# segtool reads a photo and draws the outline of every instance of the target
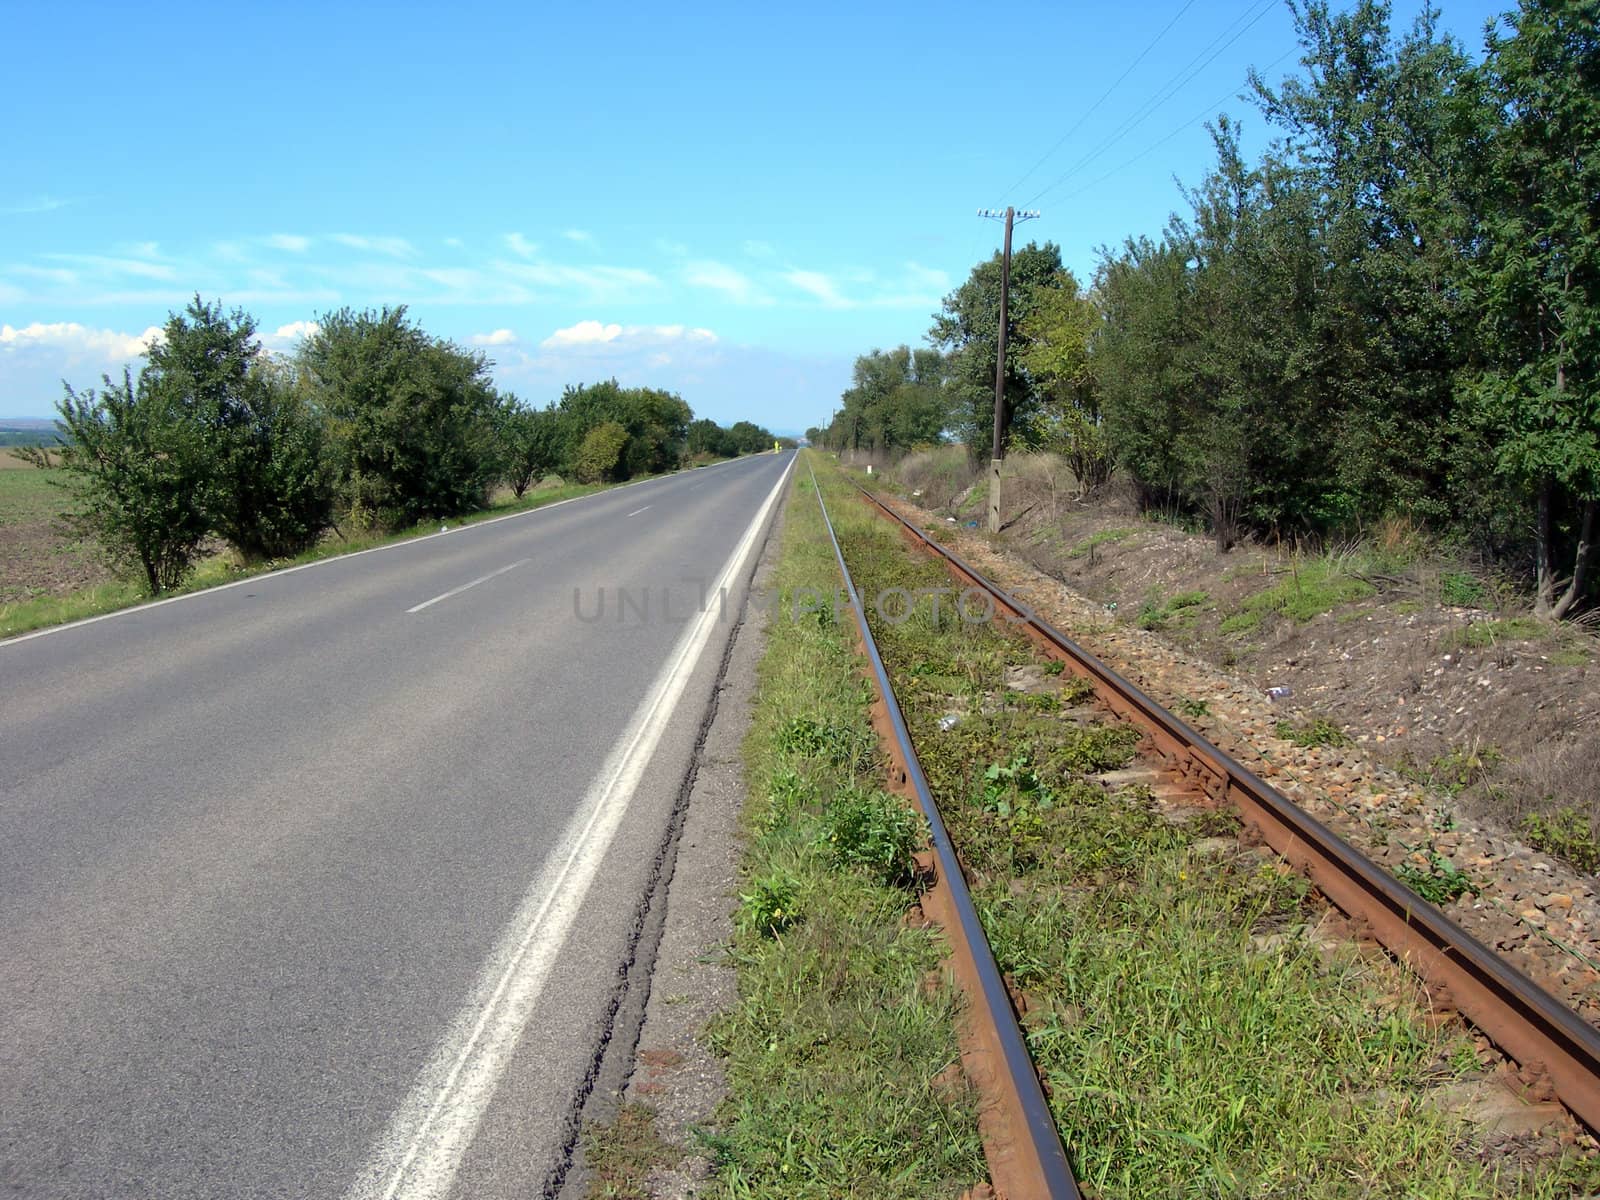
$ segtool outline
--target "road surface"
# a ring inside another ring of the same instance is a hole
[[[736,610],[721,611],[715,585],[744,586],[793,455],[751,457],[0,644],[0,1194],[48,1197],[537,1197],[553,1180],[628,952],[630,934],[684,776]]]

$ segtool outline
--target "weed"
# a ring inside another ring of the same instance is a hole
[[[1080,543],[1066,554],[1069,559],[1083,558],[1101,546],[1118,543],[1133,535],[1136,531],[1132,529],[1112,529],[1099,531]]]
[[[1519,832],[1532,848],[1563,858],[1584,873],[1600,872],[1600,841],[1592,821],[1588,816],[1569,806],[1550,813],[1533,812],[1525,815],[1519,825]]]
[[[1062,682],[1059,694],[1063,704],[1069,706],[1081,705],[1091,700],[1095,694],[1095,686],[1087,676],[1074,675]]]
[[[1458,648],[1486,649],[1508,641],[1538,641],[1550,636],[1550,629],[1546,624],[1532,617],[1513,617],[1508,619],[1476,621],[1446,633],[1439,639],[1439,647],[1448,650]]]
[[[1482,603],[1486,593],[1483,583],[1470,573],[1463,571],[1452,571],[1444,574],[1440,579],[1440,599],[1442,604],[1453,607],[1476,607]]]
[[[1202,590],[1193,590],[1175,595],[1168,601],[1167,608],[1174,611],[1187,608],[1199,607],[1208,603],[1210,599],[1209,592]]]
[[[1235,613],[1223,619],[1219,624],[1219,632],[1225,635],[1249,633],[1257,630],[1262,624],[1262,614],[1258,611],[1248,610]]]
[[[912,881],[914,870],[913,851],[926,840],[926,823],[899,800],[883,792],[850,787],[841,791],[826,808],[819,827],[818,837],[836,867],[860,867],[883,886],[902,886]]]
[[[808,717],[798,716],[791,719],[777,734],[776,746],[785,755],[821,758],[834,765],[856,770],[865,769],[871,762],[874,752],[874,741],[870,730],[822,723]]]
[[[1547,656],[1550,665],[1560,667],[1585,667],[1591,662],[1591,654],[1586,650],[1577,646],[1570,646],[1553,651]]]
[[[1057,676],[1061,675],[1066,665],[1064,661],[1058,659],[1047,662],[1042,668],[1045,674],[1053,676]]]
[[[1347,746],[1351,744],[1350,739],[1338,726],[1324,718],[1314,717],[1298,722],[1284,720],[1278,721],[1275,728],[1277,736],[1294,744],[1305,748]]]
[[[1465,894],[1479,894],[1476,885],[1447,858],[1435,851],[1429,851],[1426,870],[1410,862],[1404,862],[1395,868],[1394,874],[1397,879],[1430,903],[1441,905],[1448,903]]]
[[[645,1180],[654,1167],[677,1160],[679,1151],[661,1138],[656,1128],[654,1110],[643,1104],[627,1102],[610,1122],[586,1122],[583,1133],[584,1159],[598,1188],[592,1194],[605,1200],[648,1200],[652,1193]]]
[[[800,920],[798,882],[792,877],[781,872],[753,879],[750,891],[739,895],[740,905],[737,921],[740,928],[773,938]]]
[[[1421,781],[1455,796],[1486,778],[1504,762],[1504,755],[1494,746],[1474,741],[1471,745],[1454,748],[1446,754],[1432,759]]]
[[[1174,707],[1181,713],[1191,719],[1202,717],[1208,715],[1209,711],[1208,701],[1186,697],[1177,697],[1174,702]]]
[[[1305,622],[1324,612],[1375,595],[1376,589],[1363,579],[1348,573],[1341,556],[1329,556],[1307,562],[1293,570],[1287,579],[1245,600],[1244,611],[1262,615],[1276,613],[1299,622]]]

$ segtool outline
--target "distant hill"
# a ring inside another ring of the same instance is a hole
[[[56,420],[43,418],[12,418],[0,417],[0,447],[54,444],[58,441],[59,424]]]

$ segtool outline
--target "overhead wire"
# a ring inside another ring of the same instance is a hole
[[[1154,95],[1092,150],[1087,153],[1053,181],[1024,203],[1029,208],[1098,158],[1157,111],[1277,6],[1278,0],[1260,0],[1259,4],[1250,6],[1180,70],[1166,86]],[[1228,36],[1241,21],[1245,23]]]
[[[1083,124],[1110,96],[1116,89],[1147,56],[1185,13],[1192,7],[1196,0],[1188,0],[1133,60],[1117,79],[1089,106],[1067,130],[1018,180],[1005,190],[1005,195],[1009,196],[1032,176]]]
[[[1073,199],[1093,189],[1149,155],[1180,134],[1192,128],[1194,124],[1204,119],[1220,104],[1237,94],[1237,89],[1231,89],[1217,98],[1188,120],[1120,165],[1093,181],[1061,197],[1062,201]],[[1296,51],[1291,48],[1261,70],[1263,74],[1270,71]]]

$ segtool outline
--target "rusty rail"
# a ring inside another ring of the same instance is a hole
[[[1005,983],[986,938],[952,844],[920,766],[889,676],[869,629],[866,615],[812,470],[811,479],[891,731],[905,779],[929,823],[940,883],[948,890],[952,920],[944,922],[958,974],[974,985],[967,988],[974,1016],[992,1040],[1001,1070],[994,1075],[986,1101],[998,1105],[1000,1120],[1009,1130],[1002,1161],[989,1160],[995,1188],[1008,1200],[1079,1200],[1080,1194],[1010,1000]]]
[[[1095,684],[1098,698],[1115,713],[1143,728],[1170,769],[1217,801],[1235,803],[1247,826],[1253,826],[1275,852],[1306,874],[1336,907],[1370,930],[1371,936],[1426,981],[1436,998],[1464,1016],[1520,1066],[1531,1092],[1547,1087],[1590,1130],[1600,1134],[1600,1032],[1543,988],[1443,915],[1437,909],[1087,651],[945,547],[938,544],[866,488],[851,480],[863,497],[902,528],[917,546],[941,559],[954,574],[993,599],[1046,654]]]

